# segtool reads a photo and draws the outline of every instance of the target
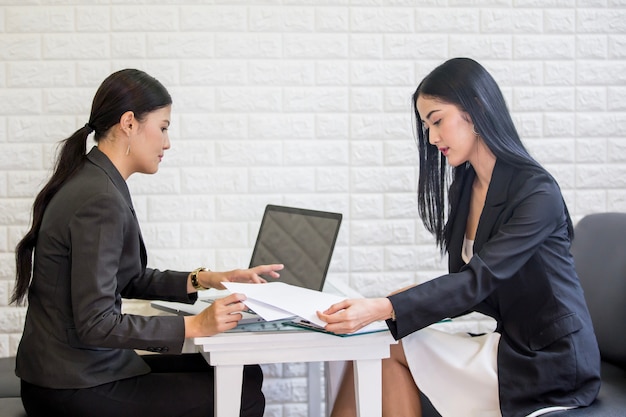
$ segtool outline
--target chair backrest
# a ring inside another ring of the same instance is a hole
[[[577,223],[572,244],[572,253],[594,326],[600,349],[602,359],[626,369],[626,213],[598,213],[585,216]]]

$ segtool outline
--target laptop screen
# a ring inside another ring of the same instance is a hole
[[[284,268],[280,273],[279,281],[314,290],[322,290],[331,259],[342,218],[341,213],[335,213],[288,207],[268,205],[265,210],[251,259],[250,267],[266,264],[279,263],[284,264]],[[269,283],[275,279],[266,277]]]

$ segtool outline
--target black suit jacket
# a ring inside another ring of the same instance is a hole
[[[467,265],[462,261],[461,252],[465,231],[474,172],[470,171],[463,183],[459,205],[455,213],[451,213],[451,240],[449,246],[449,273],[390,297],[397,319],[388,323],[392,334],[398,339],[447,317],[453,317],[476,310],[495,318],[501,337],[497,358],[501,409],[503,416],[522,416],[546,406],[563,405],[589,405],[596,396],[600,385],[600,356],[590,317],[570,252],[565,208],[559,187],[551,176],[539,169],[529,168],[521,171],[498,160],[495,167],[474,242],[474,256]]]
[[[149,368],[133,349],[175,353],[181,352],[184,339],[183,317],[165,316],[146,317],[121,313],[122,298],[160,299],[193,302],[197,295],[187,295],[187,272],[162,271],[146,268],[146,252],[126,182],[108,158],[94,146],[87,156],[87,160],[78,173],[62,186],[46,208],[34,253],[34,270],[28,296],[28,308],[23,335],[17,353],[16,374],[32,384],[53,388],[84,388],[147,373]]]

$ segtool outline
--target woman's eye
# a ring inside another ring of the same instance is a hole
[[[440,124],[441,120],[441,119],[438,120],[433,122],[433,126],[434,125],[436,126]]]

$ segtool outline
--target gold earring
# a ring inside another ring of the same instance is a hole
[[[479,133],[476,132],[475,127],[476,126],[472,126],[472,131],[474,135],[478,137],[479,135],[480,137]]]

